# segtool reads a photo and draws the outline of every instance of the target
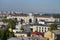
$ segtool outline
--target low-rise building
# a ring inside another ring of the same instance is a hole
[[[27,37],[27,33],[19,32],[17,32],[13,34],[17,37],[19,37],[23,36]]]

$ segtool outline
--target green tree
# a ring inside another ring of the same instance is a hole
[[[7,16],[2,17],[5,18],[7,18]]]
[[[22,28],[21,26],[21,30],[24,30],[23,26]]]
[[[6,25],[10,28],[15,29],[16,23],[13,19],[9,19],[8,21],[8,25]]]
[[[25,21],[23,19],[20,20],[21,24]]]
[[[8,22],[8,25],[6,25],[10,28],[15,29],[15,24],[16,26],[17,18],[16,20],[14,19],[7,19],[5,18],[1,21],[6,22]]]
[[[7,38],[6,34],[6,30],[4,29],[0,31],[1,32],[0,35],[0,39],[2,40],[6,40]]]
[[[3,19],[1,20],[5,23],[8,22],[8,19]]]
[[[6,16],[4,16],[2,20],[4,22],[8,22],[8,20]]]
[[[7,28],[0,30],[0,40],[7,40],[9,38],[14,37],[14,34],[12,30],[10,33],[8,26],[7,27]]]
[[[57,24],[51,24],[50,26],[50,30],[56,30],[57,28]]]
[[[14,22],[17,23],[18,23],[18,22],[17,18],[14,18]]]

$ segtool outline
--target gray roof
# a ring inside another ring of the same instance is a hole
[[[52,32],[56,34],[56,35],[60,35],[60,30],[52,30]]]
[[[20,40],[20,38],[15,37],[17,38],[13,37],[7,40]]]
[[[39,24],[27,24],[22,26],[49,26],[47,27],[51,26],[46,24],[41,24],[37,23]]]
[[[9,14],[12,16],[28,16],[28,14],[21,13],[19,14]]]
[[[24,40],[29,40],[30,39],[30,40],[33,40],[34,39],[34,40],[48,40],[45,38],[44,37],[39,38],[39,37],[13,37],[7,40],[21,40],[21,39],[23,40],[24,39]],[[24,38],[22,39],[22,38]]]
[[[13,37],[7,40],[22,40],[20,39],[28,40],[28,38],[24,37]]]
[[[27,34],[27,32],[17,32],[14,34]]]

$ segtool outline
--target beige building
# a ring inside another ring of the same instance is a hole
[[[51,30],[53,31],[48,31],[44,33],[44,37],[50,40],[60,40],[60,30]]]
[[[49,31],[45,33],[44,32],[44,37],[50,40],[55,40],[54,37],[55,39],[55,34],[53,32]]]
[[[16,29],[20,30],[22,26],[20,23],[20,22],[16,25]]]
[[[13,34],[17,37],[21,36],[19,37],[23,36],[27,37],[27,34],[25,33],[15,33]]]
[[[1,22],[0,21],[0,25],[3,25],[5,23]]]

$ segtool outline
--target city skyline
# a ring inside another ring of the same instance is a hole
[[[60,0],[0,0],[0,11],[18,11],[23,12],[21,11],[26,12],[40,12],[53,13],[60,13]]]

